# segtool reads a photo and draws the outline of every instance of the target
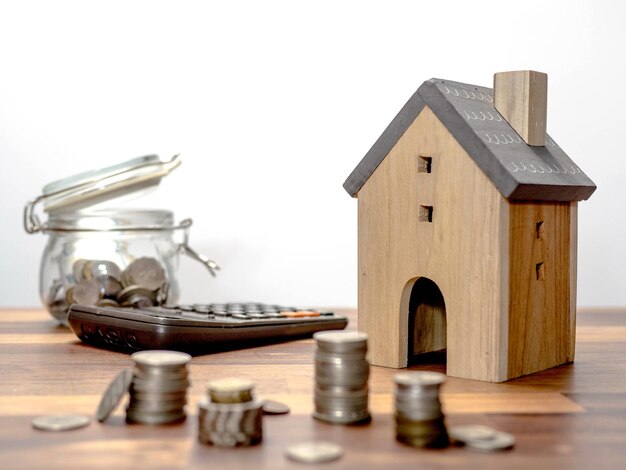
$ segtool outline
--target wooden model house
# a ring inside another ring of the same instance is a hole
[[[343,185],[350,195],[358,197],[359,329],[369,334],[370,363],[400,369],[421,353],[447,349],[447,373],[452,376],[499,382],[569,362],[574,360],[576,291],[577,201],[589,198],[596,186],[546,133],[547,75],[535,71],[504,72],[494,76],[494,89],[437,79],[425,81],[400,111]]]

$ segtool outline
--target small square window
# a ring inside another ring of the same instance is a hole
[[[431,173],[432,169],[432,157],[426,156],[419,156],[418,159],[418,173]]]
[[[420,205],[419,210],[418,220],[421,222],[432,222],[433,212],[433,208],[432,206],[428,206]]]
[[[540,221],[536,222],[536,238],[539,239],[543,238],[544,234],[544,225],[543,221]]]
[[[536,264],[536,279],[539,280],[545,280],[545,267],[543,262]]]

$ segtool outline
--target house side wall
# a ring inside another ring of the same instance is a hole
[[[359,329],[370,334],[369,355],[372,364],[399,368],[407,365],[408,325],[408,296],[405,288],[416,278],[424,276],[435,282],[443,294],[446,308],[448,375],[491,381],[505,381],[507,372],[508,309],[508,206],[506,201],[430,110],[426,106],[358,194],[359,220]],[[432,157],[431,173],[417,173],[420,155]],[[433,206],[432,222],[418,222],[420,206]]]
[[[571,240],[575,235],[571,226],[576,223],[575,208],[568,202],[551,203],[512,201],[510,207],[510,270],[509,357],[508,374],[510,378],[532,373],[573,360],[575,337],[575,286],[569,279],[575,274],[575,259],[572,259]]]

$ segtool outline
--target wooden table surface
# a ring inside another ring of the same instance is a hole
[[[189,393],[188,419],[184,424],[163,426],[126,425],[122,405],[104,425],[95,421],[86,428],[58,433],[33,430],[31,418],[44,414],[75,413],[93,416],[103,390],[121,369],[132,365],[128,355],[85,346],[65,327],[58,326],[43,310],[0,310],[0,468],[104,468],[111,469],[168,468],[266,468],[303,467],[282,457],[286,445],[314,439],[334,441],[345,448],[342,460],[325,465],[329,468],[408,468],[568,468],[626,468],[626,309],[578,311],[577,362],[501,384],[494,384],[449,378],[443,389],[442,396],[448,426],[472,423],[485,424],[514,434],[518,443],[513,451],[485,455],[465,449],[424,450],[403,446],[394,440],[392,395],[394,370],[372,366],[370,382],[372,423],[365,426],[344,426],[325,424],[311,418],[314,341],[310,339],[192,358],[190,369],[193,384]],[[208,380],[228,376],[246,377],[255,381],[257,396],[286,402],[292,409],[291,415],[264,417],[264,443],[252,448],[220,449],[197,443],[197,403]],[[443,364],[423,365],[414,369],[446,370]],[[351,329],[356,325],[355,311],[343,311],[351,317]]]

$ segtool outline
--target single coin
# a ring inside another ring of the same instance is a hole
[[[494,438],[498,431],[490,427],[482,425],[462,425],[450,428],[449,435],[453,440],[465,443],[469,441],[484,440],[490,440]]]
[[[112,276],[108,275],[104,275],[94,278],[102,285],[103,295],[106,298],[115,299],[122,290],[123,289],[122,285],[118,279]]]
[[[129,304],[135,298],[147,298],[152,301],[156,299],[156,295],[155,291],[146,288],[141,286],[135,285],[130,285],[119,292],[117,296],[117,301],[121,304]]]
[[[96,279],[105,276],[114,277],[117,281],[121,276],[121,271],[119,267],[114,262],[105,260],[95,260],[89,264],[90,271],[92,279]]]
[[[414,372],[406,372],[395,374],[394,379],[395,383],[400,386],[406,386],[410,387],[419,386],[430,386],[443,384],[446,380],[446,375],[441,373],[429,371],[416,371]]]
[[[163,285],[167,280],[165,272],[162,266],[156,259],[148,257],[143,257],[135,260],[129,264],[125,271],[126,273],[126,279],[133,284],[136,284],[151,290],[155,290],[163,286]]]
[[[97,261],[95,260],[85,260],[87,261],[83,264],[82,275],[82,279],[85,280],[89,280],[93,279],[92,270],[93,267]]]
[[[75,282],[79,282],[83,280],[84,280],[83,271],[84,267],[88,260],[84,259],[78,259],[73,263],[72,270],[73,275]]]
[[[109,385],[102,397],[96,413],[97,420],[101,422],[105,421],[119,404],[125,394],[128,393],[133,377],[133,372],[129,369],[125,369],[119,373]]]
[[[211,381],[207,385],[207,391],[212,401],[216,403],[220,403],[224,404],[248,402],[252,401],[252,392],[254,388],[254,383],[250,380],[238,378],[225,378]]]
[[[66,303],[69,305],[75,303],[74,296],[73,298],[73,293],[74,287],[72,286],[66,290],[65,297]]]
[[[340,330],[332,330],[328,331],[316,332],[312,337],[319,342],[330,343],[359,343],[367,341],[368,337],[367,333],[357,332],[348,332]]]
[[[248,391],[252,390],[254,387],[254,383],[248,379],[236,378],[223,378],[208,382],[207,387],[209,391],[214,391],[222,393],[236,393]]]
[[[321,463],[334,461],[339,459],[343,454],[343,449],[338,445],[333,443],[320,441],[314,441],[295,444],[288,447],[285,452],[286,457],[292,460],[303,463]]]
[[[105,298],[100,300],[96,303],[96,306],[103,307],[111,307],[116,308],[121,306],[114,300]]]
[[[278,415],[287,414],[290,412],[290,408],[285,404],[276,401],[270,400],[264,400],[262,409],[264,414],[273,415]]]
[[[32,421],[32,426],[37,429],[48,431],[65,431],[85,427],[90,424],[91,420],[89,417],[82,415],[71,415],[51,415],[35,417]]]
[[[490,452],[511,449],[515,444],[515,437],[511,434],[499,431],[496,431],[493,438],[486,440],[476,440],[466,441],[466,447],[477,451]]]
[[[91,280],[84,280],[74,285],[72,293],[73,301],[79,304],[86,305],[95,305],[101,298],[101,287],[97,281]]]
[[[187,364],[191,359],[190,355],[182,352],[163,350],[147,350],[137,352],[131,355],[131,359],[137,363],[149,366],[181,366]]]

